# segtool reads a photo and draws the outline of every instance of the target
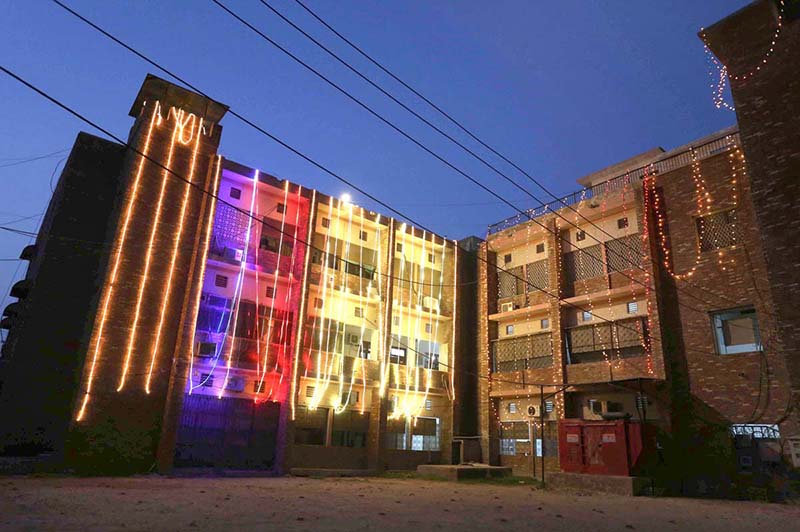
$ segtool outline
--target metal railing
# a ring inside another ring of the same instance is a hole
[[[556,211],[562,208],[575,205],[585,200],[622,189],[625,184],[641,181],[646,173],[650,175],[658,175],[692,164],[692,150],[697,161],[701,160],[724,152],[741,143],[738,130],[730,133],[726,132],[720,136],[696,146],[674,153],[668,152],[664,158],[629,171],[604,181],[571,193],[563,197],[535,208],[526,210],[525,214],[520,213],[488,226],[488,235],[494,234],[543,215],[551,211]]]

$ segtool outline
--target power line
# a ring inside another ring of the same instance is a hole
[[[527,211],[523,211],[471,175],[462,170],[428,147],[401,128],[380,114],[314,68],[285,48],[222,3],[218,0],[210,0],[231,16],[269,43],[314,74],[322,80],[385,124],[406,138],[421,149],[435,158],[474,184],[511,207],[537,225],[556,236],[559,240],[571,245],[570,241],[557,230],[552,229],[533,216]],[[647,288],[647,284],[617,269],[616,270],[619,274],[631,282]],[[683,302],[678,301],[678,305],[702,314],[707,314],[706,310],[693,307]],[[708,302],[693,294],[684,291],[684,293],[699,301],[704,305],[709,305]],[[578,227],[555,211],[552,212],[572,225]],[[606,260],[599,259],[608,269],[612,269]],[[631,262],[630,258],[617,253],[627,261]],[[525,189],[513,183],[519,188],[530,195]],[[603,243],[592,235],[593,240]],[[637,267],[648,273],[641,265]],[[481,159],[487,166],[493,167]]]
[[[42,155],[25,158],[10,158],[0,159],[0,160],[13,161],[6,164],[0,165],[0,168],[5,168],[12,167],[36,161],[53,157],[63,153],[68,150],[65,149],[54,152]]]
[[[311,164],[343,183],[396,214],[402,218],[407,220],[418,227],[434,234],[436,233],[421,223],[417,222],[408,215],[394,208],[384,201],[379,199],[328,168],[265,130],[247,118],[231,109],[229,109],[229,113],[247,125],[288,149]],[[196,86],[157,63],[156,62],[130,46],[68,7],[58,0],[51,0],[55,3],[67,11],[71,14],[135,55],[186,86],[205,97],[214,100],[210,96]],[[496,265],[481,257],[479,253],[462,249],[464,252],[475,255],[477,259],[509,275],[515,279],[544,293],[548,296],[558,300],[573,308],[582,312],[586,312],[604,322],[611,323],[615,322],[598,315],[591,310],[587,310],[538,286],[508,270]],[[706,311],[689,306],[684,303],[678,302],[679,305],[702,314],[707,315]],[[219,200],[246,215],[247,213],[223,200]],[[622,325],[617,326],[639,334],[638,330]],[[506,200],[489,190],[492,195],[506,202]],[[649,338],[660,340],[651,333]],[[639,281],[635,281],[641,285],[647,287]],[[364,106],[358,100],[353,100]],[[705,352],[699,352],[705,355],[709,354]],[[256,28],[252,29],[260,34]],[[483,188],[487,190],[485,186],[479,185]],[[70,109],[66,108],[71,112],[75,112]],[[540,224],[537,220],[532,220]],[[91,126],[94,123],[89,122]],[[262,224],[265,222],[259,220]],[[687,351],[693,351],[688,348]],[[243,24],[247,24],[245,20]],[[553,232],[547,228],[548,231]]]
[[[606,236],[614,240],[614,236],[585,216],[562,198],[558,197],[540,181],[479,137],[455,118],[400,78],[335,29],[300,0],[295,0],[301,7],[333,33],[381,70],[425,102],[477,142],[517,170],[551,197]],[[258,0],[266,7],[350,70],[426,124],[453,142],[513,185],[544,206],[547,204],[519,185],[504,173],[423,117],[411,109],[359,71],[282,14],[265,0]],[[730,302],[739,303],[724,295],[704,287],[693,284],[686,279],[679,279],[689,286]],[[639,270],[646,272],[648,271],[630,257],[611,249],[607,250]],[[580,228],[577,224],[563,216],[556,210],[551,210],[552,213],[575,228]],[[639,255],[638,250],[621,240],[620,245]],[[601,244],[604,242],[591,233],[586,233],[590,238]],[[705,305],[709,303],[692,294],[688,294]],[[639,283],[622,272],[618,272],[632,281]],[[677,286],[676,290],[681,291]]]
[[[248,217],[266,225],[265,223],[242,209],[221,198],[216,194],[191,181],[143,153],[103,127],[34,85],[0,64],[0,70],[23,85],[80,120],[108,136],[127,148],[145,158],[166,172],[205,194],[215,198],[218,202],[238,211]],[[586,312],[602,321],[613,324],[615,322],[598,315],[591,311],[587,311],[571,302],[549,292],[533,283],[497,266],[498,270],[508,273],[520,281],[561,302],[578,310]],[[473,254],[481,261],[491,265],[489,261],[480,256],[477,252],[465,250],[459,246],[465,253]],[[618,324],[617,326],[639,334],[637,329]],[[638,366],[627,358],[620,358],[618,362],[629,363],[633,366]],[[651,334],[650,339],[661,341],[658,337]],[[701,351],[696,351],[707,356],[708,353]]]

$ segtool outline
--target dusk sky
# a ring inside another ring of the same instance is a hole
[[[745,0],[605,1],[352,1],[304,0],[325,20],[560,196],[578,188],[575,179],[656,146],[668,149],[734,124],[735,115],[712,104],[707,65],[697,32],[749,2]],[[485,236],[487,225],[513,214],[513,210],[470,183],[252,33],[210,1],[69,2],[74,9],[282,139],[402,211],[448,237]],[[124,138],[133,121],[126,114],[147,72],[163,75],[50,2],[5,0],[0,5],[0,63]],[[51,175],[80,130],[98,133],[9,78],[0,75],[0,225],[34,232],[51,194]],[[485,167],[352,74],[254,0],[225,0],[225,4],[459,167],[524,209],[538,205]],[[348,190],[340,183],[230,116],[223,119],[222,156],[336,196]],[[342,42],[290,0],[268,0],[280,11],[442,128],[483,155],[487,152]],[[0,288],[5,298],[10,282],[24,273],[25,264],[15,260],[28,238],[0,230]],[[536,196],[548,200],[546,194],[502,162],[489,158]],[[356,193],[354,202],[384,212]],[[24,164],[25,159],[61,151],[57,154]]]

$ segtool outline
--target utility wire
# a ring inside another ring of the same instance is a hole
[[[432,233],[436,234],[436,232],[416,221],[408,215],[400,211],[344,178],[283,141],[274,135],[268,132],[247,118],[232,109],[228,109],[230,114],[249,126],[283,146],[331,176],[396,214],[401,218],[407,220],[418,227]],[[98,26],[73,10],[58,0],[51,0],[56,4],[97,31],[156,68],[198,93],[212,100],[212,98],[198,87],[171,71],[167,69],[145,55]],[[543,288],[536,286],[512,272],[496,265],[492,265],[499,271],[509,274],[514,278],[548,295],[561,301],[570,306],[583,312],[588,312],[606,322],[612,323],[612,321],[595,314],[549,292]],[[497,198],[508,204],[508,202],[503,198],[475,180],[471,177],[463,174],[468,178]],[[380,118],[376,113],[337,86],[333,85],[339,90]],[[679,303],[680,306],[684,306],[704,315],[707,315],[706,311],[689,306],[684,303]],[[479,253],[465,251],[469,253],[474,253],[478,259],[491,265],[487,260],[481,257]],[[448,162],[429,151],[430,153],[458,171],[460,171]],[[242,20],[242,23],[253,29],[257,33],[262,34],[246,22]],[[556,232],[551,230],[545,226],[543,226],[546,230],[559,236]],[[646,288],[647,286],[636,279],[636,282]],[[621,326],[632,331],[639,331],[629,327]],[[540,221],[530,218],[536,223],[542,225]],[[224,8],[217,0],[211,0],[219,5]],[[231,12],[225,8],[229,12],[235,17],[239,17]],[[315,74],[317,72],[310,67],[306,67],[312,70]],[[269,39],[265,35],[264,38]],[[333,82],[327,81],[332,84]]]
[[[294,1],[329,30],[377,67],[430,106],[486,149],[510,165],[554,199],[604,235],[610,238],[616,238],[564,200],[558,197],[540,181],[479,137],[455,118],[400,78],[335,29],[300,0]],[[509,182],[543,205],[547,204],[529,192],[514,181],[507,175],[423,117],[411,109],[359,71],[282,14],[265,0],[258,0],[276,15],[365,81],[429,126],[453,142]],[[685,279],[679,279],[689,286],[730,302],[740,304],[725,295],[692,283]],[[633,259],[612,249],[611,253],[621,258],[636,269],[646,272],[648,271]],[[579,229],[578,225],[562,215],[553,208],[552,213],[572,226]],[[621,241],[622,246],[639,255],[638,251],[626,242]],[[591,239],[601,244],[604,243],[593,234],[586,233]],[[693,298],[707,305],[706,301],[689,294]],[[629,277],[631,281],[638,282]],[[681,290],[676,285],[676,290]]]
[[[267,225],[264,221],[252,216],[248,212],[220,197],[216,194],[191,181],[143,153],[111,132],[13,72],[1,64],[0,70],[7,75],[75,117],[113,139],[121,145],[129,149],[190,186],[205,194],[215,198],[217,202],[224,204],[250,218],[255,220],[263,225]],[[590,310],[586,310],[565,299],[553,294],[541,287],[500,267],[496,266],[499,271],[503,271],[531,287],[567,305],[583,312],[587,312],[600,320],[612,324],[616,323],[599,315]],[[479,253],[461,248],[466,253],[475,255],[481,261],[491,266],[493,265]],[[624,325],[616,324],[617,326],[639,334],[639,330]],[[620,358],[617,362],[628,363],[636,368],[635,363],[626,358]],[[658,341],[663,344],[659,337],[651,334],[648,338]],[[710,354],[708,352],[686,349],[686,351],[693,351],[706,355]]]
[[[436,234],[436,232],[416,221],[406,214],[398,210],[347,180],[280,139],[233,110],[229,108],[229,113],[244,123],[277,142],[313,165],[404,219],[431,233]],[[51,0],[55,3],[108,38],[153,66],[201,95],[213,100],[209,95],[194,85],[154,61],[68,7],[58,0]],[[491,263],[479,254],[462,248],[464,252],[475,255],[481,261],[505,273],[529,286],[582,312],[586,312],[602,321],[609,323],[615,322],[585,309],[538,286],[508,270]],[[678,304],[702,314],[708,314],[705,310],[698,309],[679,302]],[[618,324],[617,326],[640,334],[637,329]],[[221,200],[219,200],[247,215],[248,213]],[[495,196],[507,203],[505,199],[490,191]],[[660,340],[651,333],[650,338]],[[702,352],[705,356],[709,353]]]
[[[418,140],[407,132],[380,114],[304,61],[282,46],[218,0],[211,0],[228,14],[262,38],[311,72],[352,101],[367,111],[376,118],[406,138],[421,149],[435,158],[483,190],[509,206],[566,244],[571,245],[570,241],[560,231],[551,228],[534,217],[530,212],[522,210],[471,175],[462,170]],[[623,271],[616,269],[619,274],[631,282],[647,288],[647,284],[629,275]],[[707,314],[707,310],[693,307],[684,302],[678,301],[678,305],[702,314]],[[689,292],[683,292],[704,305],[710,305],[707,301]],[[601,259],[594,259],[605,265],[608,269],[612,270],[608,262]],[[631,262],[630,258],[620,254],[625,260]],[[566,220],[563,216],[554,211],[556,215]],[[593,239],[602,243],[601,241],[592,235]],[[525,189],[516,185],[522,190],[529,194]],[[640,266],[637,267],[643,271],[648,272]],[[571,224],[577,226],[567,220]]]

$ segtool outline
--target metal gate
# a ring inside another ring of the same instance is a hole
[[[255,403],[252,399],[224,398],[208,395],[193,394],[185,396],[177,438],[175,465],[181,467],[221,467],[233,469],[270,469],[274,462],[280,404],[272,402]]]

